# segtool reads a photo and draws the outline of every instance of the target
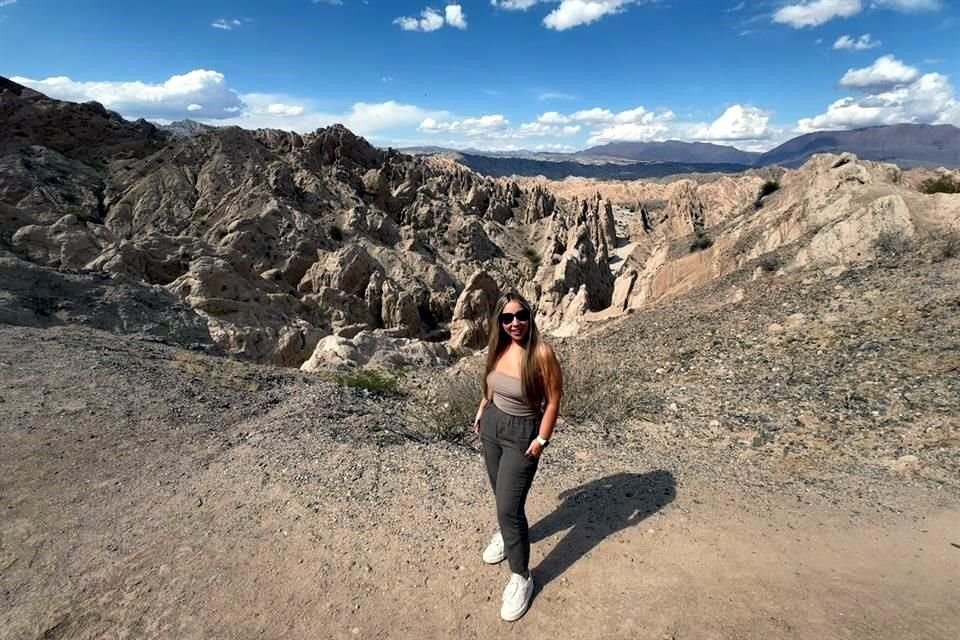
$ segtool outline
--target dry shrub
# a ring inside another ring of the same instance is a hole
[[[439,374],[431,386],[430,395],[418,409],[415,421],[417,430],[444,440],[459,441],[472,434],[473,425],[482,395],[482,387],[483,363],[478,361],[467,366],[458,367]]]
[[[621,362],[588,349],[581,349],[563,356],[564,392],[561,414],[565,419],[577,423],[593,424],[599,427],[605,434],[609,434],[631,419],[656,416],[662,408],[663,400],[642,387],[640,374]]]
[[[261,385],[258,379],[256,366],[242,361],[225,358],[217,358],[199,355],[185,351],[176,353],[169,363],[170,367],[213,385],[232,390],[256,392],[261,390]]]
[[[880,257],[887,258],[901,258],[913,252],[915,245],[912,239],[899,231],[883,231],[878,236],[874,242],[874,247]]]
[[[960,180],[948,174],[942,174],[935,177],[928,178],[922,182],[919,188],[920,191],[927,194],[944,193],[948,193],[953,194],[960,193]]]
[[[960,231],[949,230],[941,234],[936,235],[930,238],[927,243],[931,258],[935,262],[939,262],[960,256]]]

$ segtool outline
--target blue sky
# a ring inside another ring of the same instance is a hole
[[[124,115],[166,121],[188,117],[211,123],[307,131],[339,121],[380,145],[434,144],[461,148],[571,150],[614,140],[699,140],[763,150],[802,132],[909,121],[960,124],[960,105],[954,85],[960,77],[960,10],[949,0],[813,0],[696,2],[689,0],[465,0],[429,4],[424,0],[273,0],[122,2],[111,0],[0,0],[0,73],[60,99],[97,100]]]

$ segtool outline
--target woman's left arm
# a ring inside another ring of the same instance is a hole
[[[540,365],[543,372],[546,397],[546,405],[544,414],[539,427],[539,437],[544,440],[549,441],[553,433],[559,413],[563,390],[563,378],[560,365],[553,349],[548,345],[542,344],[539,351]],[[535,439],[530,445],[526,453],[528,456],[539,457],[543,448],[539,441]]]

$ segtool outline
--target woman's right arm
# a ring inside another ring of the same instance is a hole
[[[474,426],[474,433],[479,436],[480,426],[480,418],[488,402],[489,402],[485,395],[481,400],[477,413],[475,417]]]

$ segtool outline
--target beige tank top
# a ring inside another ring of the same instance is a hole
[[[504,413],[520,417],[533,417],[539,414],[524,401],[522,383],[520,378],[513,377],[498,371],[492,371],[487,378],[487,384],[493,393],[493,404]]]

